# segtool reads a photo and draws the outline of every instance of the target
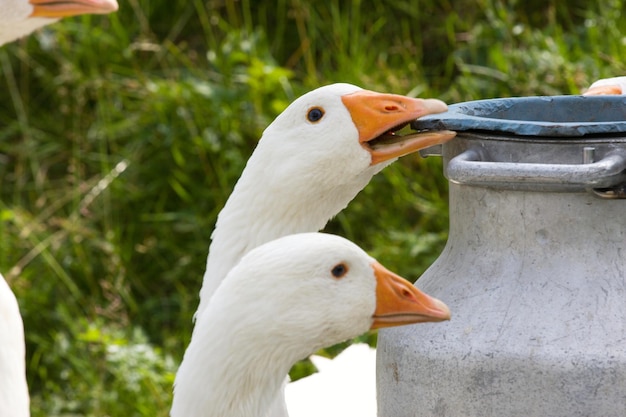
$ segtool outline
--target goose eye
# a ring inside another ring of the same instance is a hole
[[[341,263],[336,265],[332,268],[331,273],[335,278],[341,278],[348,272],[348,268],[345,264]]]
[[[311,122],[317,122],[323,117],[324,113],[323,109],[316,107],[314,107],[308,110],[307,119]]]

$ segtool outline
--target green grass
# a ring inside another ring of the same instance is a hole
[[[0,50],[0,268],[18,296],[26,325],[28,375],[33,401],[33,416],[166,416],[174,373],[189,338],[210,236],[217,213],[223,205],[264,127],[295,97],[322,84],[343,81],[382,91],[443,99],[449,103],[493,97],[576,93],[598,78],[626,73],[626,61],[620,60],[626,39],[625,2],[526,2],[489,0],[364,2],[281,0],[274,2],[230,2],[128,0],[115,15],[70,18]],[[416,279],[440,253],[447,236],[446,182],[438,159],[407,156],[384,171],[325,229],[353,239],[390,268]]]

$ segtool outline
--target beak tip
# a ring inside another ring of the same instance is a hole
[[[440,100],[438,99],[430,98],[428,99],[424,99],[424,104],[427,109],[428,113],[429,114],[433,114],[440,113],[444,112],[448,110],[448,108],[447,104]]]
[[[445,303],[440,300],[435,298],[430,298],[433,306],[434,315],[433,313],[433,318],[437,319],[437,321],[447,321],[451,319],[451,313],[449,307]]]
[[[113,0],[109,2],[110,11],[113,12],[114,12],[118,11],[119,7],[119,5],[117,1]]]
[[[450,320],[452,316],[450,312],[450,310],[447,305],[446,305],[441,301],[437,300],[440,308],[441,308],[441,319],[445,321]]]

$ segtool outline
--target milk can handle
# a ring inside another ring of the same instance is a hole
[[[503,188],[526,188],[530,186],[548,186],[552,188],[578,186],[583,189],[594,188],[611,187],[624,180],[623,172],[626,168],[626,153],[609,153],[601,161],[585,164],[548,164],[501,162],[492,162],[486,161],[486,152],[479,148],[472,148],[456,156],[449,161],[446,172],[449,180],[454,183],[465,184],[484,185]]]

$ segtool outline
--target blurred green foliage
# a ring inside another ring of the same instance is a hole
[[[19,298],[26,328],[28,373],[34,416],[167,416],[174,374],[190,335],[211,232],[214,222],[265,126],[298,95],[323,84],[342,81],[375,90],[426,97],[438,97],[449,103],[490,97],[576,93],[596,79],[625,73],[626,18],[624,0],[589,2],[468,0],[332,1],[281,0],[275,1],[205,1],[127,0],[116,14],[67,19],[0,50],[0,268]],[[325,229],[350,238],[394,270],[416,279],[440,253],[447,236],[446,182],[438,159],[407,156],[385,170]],[[373,343],[375,334],[363,338]]]

